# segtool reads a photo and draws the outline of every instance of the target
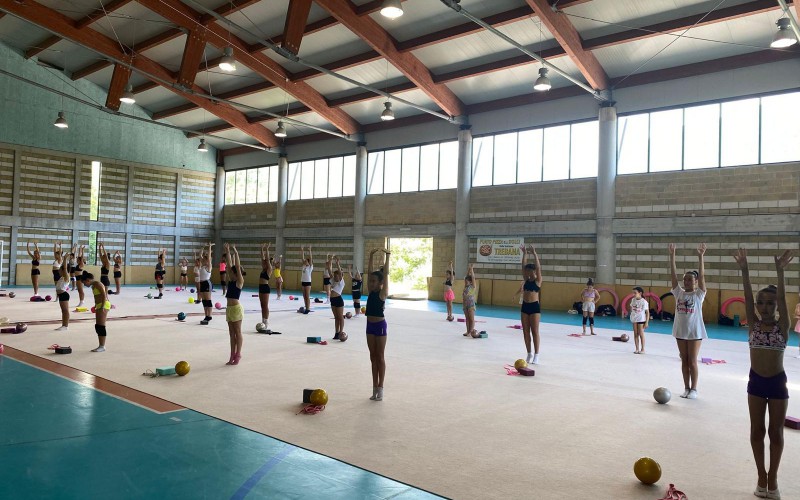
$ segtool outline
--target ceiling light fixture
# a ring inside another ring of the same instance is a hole
[[[548,76],[547,75],[549,70],[545,67],[541,67],[539,70],[539,76],[536,81],[534,85],[534,90],[539,91],[546,91],[550,90],[552,85]]]
[[[274,133],[275,136],[280,138],[284,138],[288,135],[283,123],[283,121],[279,121],[276,129]]]
[[[394,113],[392,109],[392,103],[388,101],[384,103],[385,108],[381,115],[381,120],[384,121],[390,121],[395,119],[395,117]]]
[[[65,129],[68,128],[68,124],[65,118],[65,116],[64,111],[58,111],[58,116],[54,123],[54,126],[61,129]]]
[[[776,24],[779,30],[775,33],[773,40],[769,46],[773,48],[787,48],[799,42],[790,29],[790,19],[785,17],[777,20]]]
[[[381,15],[390,19],[395,19],[403,15],[403,9],[401,4],[401,0],[384,0],[380,11]]]
[[[202,153],[208,152],[208,148],[205,142],[205,140],[206,139],[202,138],[200,139],[200,143],[197,149],[198,152],[204,152]]]
[[[124,103],[129,104],[134,104],[136,101],[135,97],[132,91],[132,84],[128,83],[122,95],[119,100]]]
[[[219,69],[226,72],[232,72],[236,70],[236,62],[233,56],[233,47],[229,46],[223,49],[223,55],[218,65]]]

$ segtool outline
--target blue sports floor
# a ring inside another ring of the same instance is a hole
[[[0,499],[99,499],[150,498],[232,499],[255,498],[395,499],[399,500],[438,498],[434,495],[361,469],[190,410],[182,410],[160,414],[2,355],[0,363]]]

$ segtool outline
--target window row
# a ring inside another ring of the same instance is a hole
[[[597,121],[583,122],[483,137],[473,138],[472,157],[472,186],[483,186],[582,178],[597,177],[598,165],[599,128]]]
[[[349,196],[353,196],[355,192],[355,154],[342,157],[336,157],[300,162],[290,163],[288,167],[288,199],[293,200]]]
[[[454,189],[457,185],[458,157],[458,141],[445,142],[376,152],[368,154],[367,193],[372,194],[424,191],[442,189]]]
[[[794,110],[800,109],[800,92],[784,94],[624,116],[618,119],[618,173],[622,174],[696,169],[783,162],[800,160],[800,123],[790,118]]]
[[[278,166],[263,167],[232,171],[226,172],[225,181],[225,205],[252,203],[275,202],[278,197]]]

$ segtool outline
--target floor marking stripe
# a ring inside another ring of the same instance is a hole
[[[263,465],[232,495],[231,500],[239,500],[244,499],[247,495],[265,475],[288,455],[297,449],[296,447],[289,445],[287,446]]]

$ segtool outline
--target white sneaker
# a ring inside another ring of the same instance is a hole
[[[538,365],[539,363],[539,356],[538,354],[534,354],[532,362],[533,364]]]
[[[693,389],[689,391],[686,397],[688,399],[697,399],[698,395],[696,390]]]
[[[383,388],[378,388],[378,390],[375,396],[375,401],[382,401],[383,397]]]
[[[526,357],[526,362],[527,364],[531,364],[533,359],[533,355],[530,353],[528,353]]]
[[[83,307],[84,305],[84,301],[80,301],[77,307]]]
[[[774,489],[776,490],[768,490],[767,494],[765,498],[770,499],[776,500],[780,500],[781,498],[780,492],[778,488]]]
[[[767,487],[761,487],[757,485],[756,489],[755,489],[753,495],[759,498],[767,498],[768,491]]]
[[[95,349],[91,350],[91,352],[105,352],[105,350],[104,346],[99,346]]]
[[[691,390],[687,389],[679,396],[682,398],[687,398],[690,391]]]
[[[63,326],[61,326],[57,328],[53,330],[55,331],[67,331],[69,327],[61,325]]]

